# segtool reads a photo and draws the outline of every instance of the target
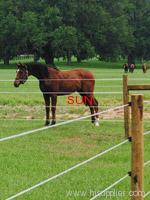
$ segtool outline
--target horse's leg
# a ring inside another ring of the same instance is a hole
[[[57,96],[52,96],[51,98],[52,102],[50,103],[52,103],[51,108],[52,116],[52,120],[51,125],[54,125],[56,122],[56,108],[57,100]]]
[[[91,102],[87,99],[90,99],[92,97],[88,95],[79,94],[81,95],[83,99],[83,103],[87,106],[89,106],[91,114],[92,115],[94,114],[94,105],[93,102],[94,104],[93,100],[93,96],[92,98],[92,102]],[[91,122],[94,123],[95,123],[95,117],[96,116],[91,116]],[[79,93],[80,93],[80,92],[79,91]],[[85,98],[85,97],[86,97],[87,98]],[[85,100],[86,99],[86,102]]]
[[[94,109],[95,113],[98,113],[99,109],[98,107],[98,103],[97,99],[93,96],[93,101]],[[95,126],[99,126],[99,114],[98,114],[96,115],[95,116],[95,123],[94,121]]]
[[[98,102],[96,98],[94,97],[93,96],[94,106],[95,113],[98,113],[99,109],[98,106]],[[99,119],[99,115],[95,115],[97,116],[95,117]]]
[[[50,124],[50,119],[49,115],[50,111],[50,96],[47,94],[43,94],[43,95],[45,102],[46,118],[45,124],[46,126]]]
[[[94,109],[93,105],[88,104],[88,105],[90,109],[91,115],[95,114],[94,113]],[[91,122],[94,123],[95,123],[95,116],[91,116]]]

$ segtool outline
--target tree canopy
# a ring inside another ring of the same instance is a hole
[[[71,61],[71,57],[75,56],[78,62],[96,56],[103,60],[117,60],[120,56],[127,57],[129,62],[134,62],[134,59],[149,59],[150,53],[150,36],[149,32],[150,26],[150,11],[149,13],[150,4],[150,0],[109,0],[105,1],[99,0],[48,0],[27,0],[21,1],[13,0],[0,0],[0,59],[4,59],[4,63],[8,64],[10,59],[19,54],[34,54],[36,59],[43,58],[47,64],[54,64],[54,58],[64,57],[69,64]]]

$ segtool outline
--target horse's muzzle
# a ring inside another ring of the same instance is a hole
[[[14,82],[14,87],[19,87],[20,83],[17,81]]]

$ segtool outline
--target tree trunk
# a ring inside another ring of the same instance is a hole
[[[54,61],[54,55],[52,47],[51,49],[51,44],[49,43],[43,48],[43,52],[42,56],[44,59],[46,64],[48,64],[52,66],[55,66]]]
[[[5,57],[3,60],[5,65],[9,65],[9,61],[10,61],[9,57]]]
[[[34,53],[34,62],[37,63],[39,61],[40,57],[41,56],[36,53]]]
[[[81,58],[77,56],[77,63],[80,64],[81,62]]]
[[[135,64],[134,58],[133,54],[129,54],[128,57],[128,65]]]
[[[67,65],[70,65],[71,63],[71,54],[70,50],[68,50],[67,55]]]
[[[44,57],[46,65],[47,64],[51,64],[49,65],[55,66],[54,61],[54,56],[53,56],[49,54],[45,54]]]

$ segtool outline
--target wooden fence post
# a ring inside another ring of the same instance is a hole
[[[131,105],[132,125],[131,129],[132,133],[132,162],[131,181],[131,199],[134,200],[143,200],[144,198],[144,188],[143,184],[144,174],[144,147],[143,149],[144,144],[143,123],[143,95],[132,95],[131,98]]]
[[[124,107],[124,122],[125,134],[125,138],[127,138],[131,137],[131,126],[130,107],[128,106],[126,107]],[[128,83],[128,77],[127,75],[123,75],[123,104],[125,105],[129,103],[129,98]]]

